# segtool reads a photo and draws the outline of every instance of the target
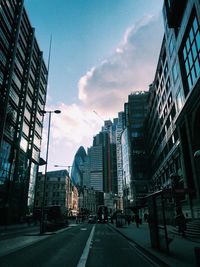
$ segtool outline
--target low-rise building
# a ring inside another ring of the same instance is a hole
[[[85,186],[81,188],[78,188],[78,208],[79,214],[83,214],[86,215],[91,214],[95,214],[96,212],[96,191],[92,188],[86,188]]]
[[[69,174],[67,170],[60,170],[56,171],[53,171],[47,172],[46,179],[46,187],[44,191],[44,183],[45,175],[41,173],[38,173],[36,188],[35,204],[35,208],[41,208],[43,199],[43,195],[45,191],[45,193],[44,206],[48,206],[57,205],[64,207],[69,210],[71,206],[71,184]]]

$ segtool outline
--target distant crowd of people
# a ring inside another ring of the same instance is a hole
[[[146,212],[143,216],[143,219],[140,217],[138,213],[136,213],[132,215],[125,215],[119,214],[115,214],[111,216],[111,223],[114,224],[114,222],[119,225],[119,223],[122,227],[123,224],[127,224],[129,225],[132,223],[130,222],[135,223],[137,228],[143,223],[141,222],[148,222],[148,215]]]

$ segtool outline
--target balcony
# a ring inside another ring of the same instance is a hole
[[[167,19],[169,29],[170,28],[176,28],[180,27],[181,21],[186,7],[187,1],[188,0],[165,0],[165,4]]]

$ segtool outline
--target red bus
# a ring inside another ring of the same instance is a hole
[[[98,222],[101,223],[107,223],[108,221],[108,207],[103,205],[99,205],[101,206],[98,206],[97,217]]]

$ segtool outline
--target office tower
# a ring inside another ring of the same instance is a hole
[[[74,159],[72,166],[71,177],[72,181],[74,185],[77,185],[82,187],[83,185],[83,183],[84,167],[85,161],[87,156],[84,147],[81,146],[76,153]]]
[[[169,1],[164,1],[163,12],[165,31],[155,76],[154,80],[150,88],[148,128],[149,134],[148,142],[150,155],[152,183],[151,186],[154,191],[165,188],[172,188],[174,183],[173,177],[178,177],[175,189],[182,193],[178,197],[182,206],[187,213],[189,217],[199,217],[200,173],[198,153],[200,146],[199,136],[200,122],[200,25],[200,2],[197,0],[183,1],[171,0]]]
[[[118,115],[118,119],[116,125],[116,148],[117,166],[117,182],[118,190],[117,190],[119,197],[122,197],[123,195],[123,186],[122,182],[123,176],[123,164],[122,160],[121,143],[121,136],[124,129],[125,121],[125,116],[124,112],[119,112]]]
[[[103,149],[102,145],[97,145],[90,147],[88,150],[88,154],[90,165],[90,184],[93,189],[97,191],[103,191]]]
[[[106,129],[105,131],[102,131],[93,138],[93,147],[97,146],[101,146],[102,148],[102,161],[103,179],[103,192],[111,192],[112,183],[111,176],[111,170],[110,145],[110,139],[109,134]]]
[[[44,62],[42,53],[35,37],[35,30],[31,25],[25,9],[21,0],[17,1],[11,0],[10,1],[2,0],[0,3],[0,36],[1,40],[0,59],[0,199],[1,223],[9,223],[15,221],[19,221],[28,211],[27,207],[32,208],[34,200],[34,186],[39,163],[40,163],[40,151],[42,130],[43,118],[41,112],[44,108],[46,99],[47,69]]]
[[[125,129],[122,134],[121,140],[122,150],[123,174],[123,186],[124,202],[125,208],[132,208],[136,207],[140,205],[140,200],[145,196],[148,191],[148,181],[146,163],[146,146],[144,134],[144,124],[146,119],[147,113],[147,106],[148,92],[140,92],[142,91],[133,93],[128,96],[128,101],[125,105],[124,109],[125,117]]]

